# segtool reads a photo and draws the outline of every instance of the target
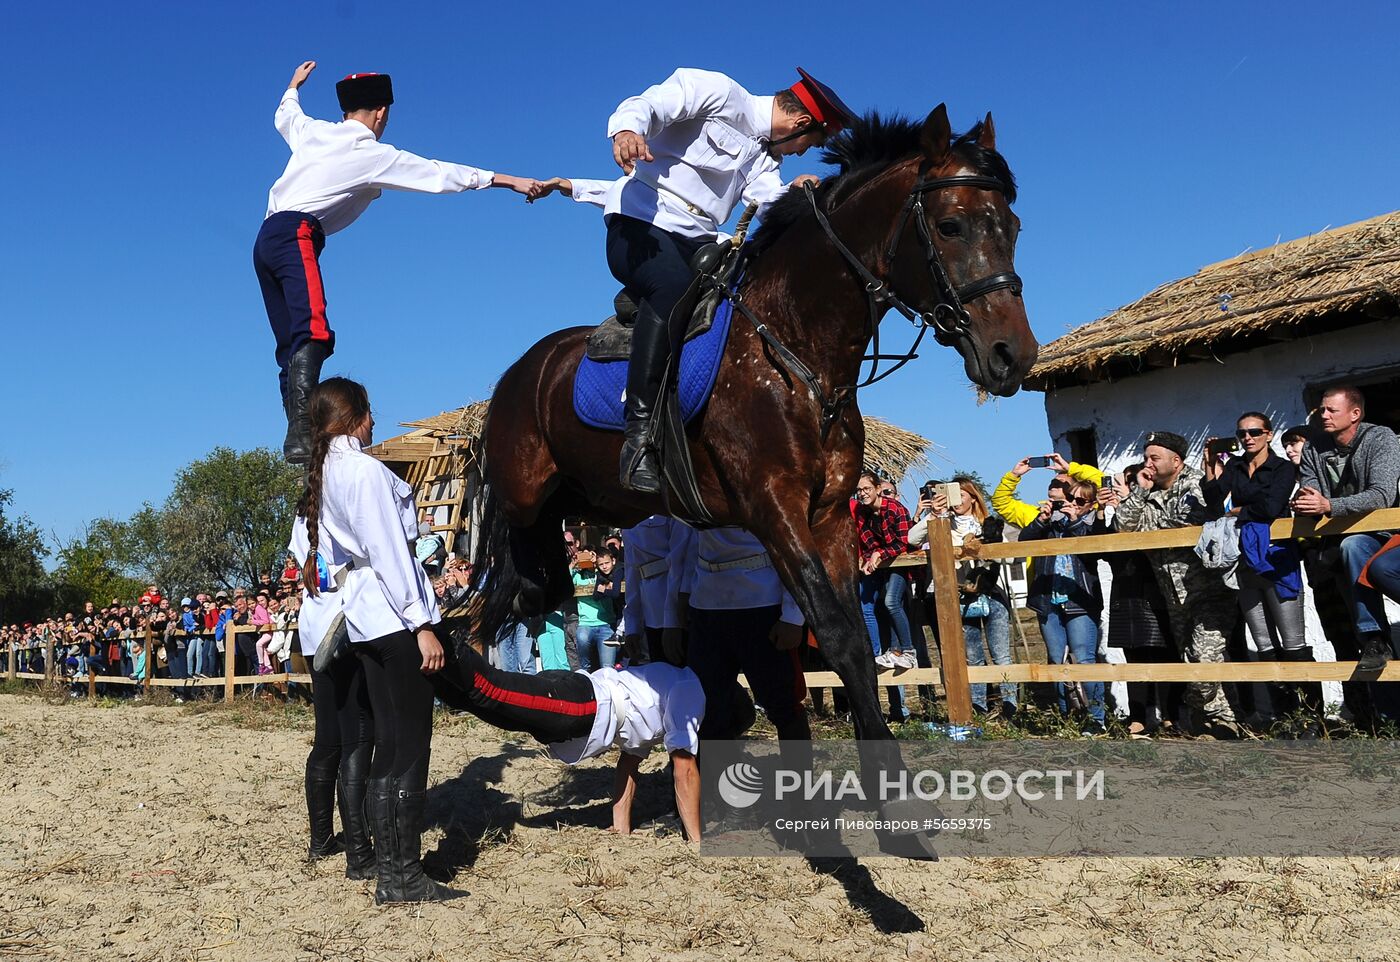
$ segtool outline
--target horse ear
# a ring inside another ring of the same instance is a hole
[[[945,160],[950,150],[951,129],[947,114],[946,105],[941,103],[927,117],[922,128],[920,142],[924,156],[936,165]]]
[[[991,112],[988,112],[983,122],[977,141],[978,145],[985,149],[991,150],[995,150],[995,130]]]

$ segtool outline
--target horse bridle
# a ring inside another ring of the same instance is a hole
[[[808,385],[821,406],[823,438],[857,390],[884,379],[914,359],[925,334],[932,328],[938,341],[948,346],[967,335],[972,321],[965,304],[1005,288],[1020,296],[1023,282],[1014,271],[1001,272],[957,287],[953,284],[928,227],[922,195],[937,190],[966,187],[1005,194],[1005,185],[998,179],[982,175],[963,174],[915,181],[903,206],[883,256],[887,263],[892,263],[909,220],[913,218],[937,301],[929,312],[915,311],[841,242],[819,204],[811,182],[802,185],[817,221],[831,243],[861,280],[868,300],[871,353],[861,359],[872,363],[869,375],[857,384],[835,387],[828,398],[814,373],[763,324],[748,309],[737,294],[730,295],[737,309],[753,323],[760,337],[790,371]],[[880,320],[891,307],[920,329],[912,345],[905,354],[886,355],[879,352]],[[896,362],[887,370],[880,373],[879,366],[882,359]]]

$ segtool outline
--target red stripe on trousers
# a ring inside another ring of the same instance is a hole
[[[312,224],[304,220],[299,225],[297,231],[298,244],[305,273],[311,315],[310,320],[311,340],[321,341],[328,340],[330,336],[326,315],[324,293],[312,236]]]
[[[473,681],[474,687],[489,699],[513,706],[555,714],[574,716],[596,714],[597,704],[595,700],[578,703],[506,690],[495,685],[480,674],[475,674]]]

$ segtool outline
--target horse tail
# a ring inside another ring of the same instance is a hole
[[[473,580],[471,599],[480,599],[481,606],[478,624],[478,637],[484,645],[494,645],[503,626],[539,609],[545,592],[543,574],[526,539],[509,522],[499,500],[489,484],[485,490],[477,544],[473,560]]]

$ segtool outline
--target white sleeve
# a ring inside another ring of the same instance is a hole
[[[428,193],[451,193],[490,187],[495,176],[494,172],[463,165],[428,159],[384,144],[363,145],[360,149],[374,151],[375,155],[363,186],[371,188],[388,189]]]
[[[388,469],[375,462],[357,468],[354,482],[348,493],[347,515],[352,528],[360,542],[361,548],[384,591],[386,598],[400,616],[405,628],[411,629],[440,621],[435,594],[430,589],[424,597],[421,569],[409,546],[399,511],[398,500]]]
[[[299,567],[306,567],[309,553],[309,534],[305,517],[297,516],[294,521],[291,538],[287,549],[296,558]]]
[[[759,218],[762,218],[762,208],[772,203],[784,194],[789,186],[782,181],[777,163],[772,163],[746,183],[740,196],[745,205],[756,204],[760,206]]]
[[[605,206],[608,192],[614,181],[586,179],[571,179],[572,189],[572,198],[575,202],[595,205],[601,208]]]
[[[927,517],[911,525],[906,539],[910,547],[917,548],[921,547],[928,539],[929,519]]]
[[[275,127],[291,148],[295,151],[302,131],[311,120],[302,110],[299,101],[299,94],[297,88],[289,87],[284,93],[275,113],[274,120]]]
[[[728,100],[734,87],[733,81],[720,73],[681,67],[662,83],[648,88],[640,94],[623,101],[609,118],[607,132],[609,140],[625,129],[649,138],[674,123],[691,118],[711,115],[718,112]]]

